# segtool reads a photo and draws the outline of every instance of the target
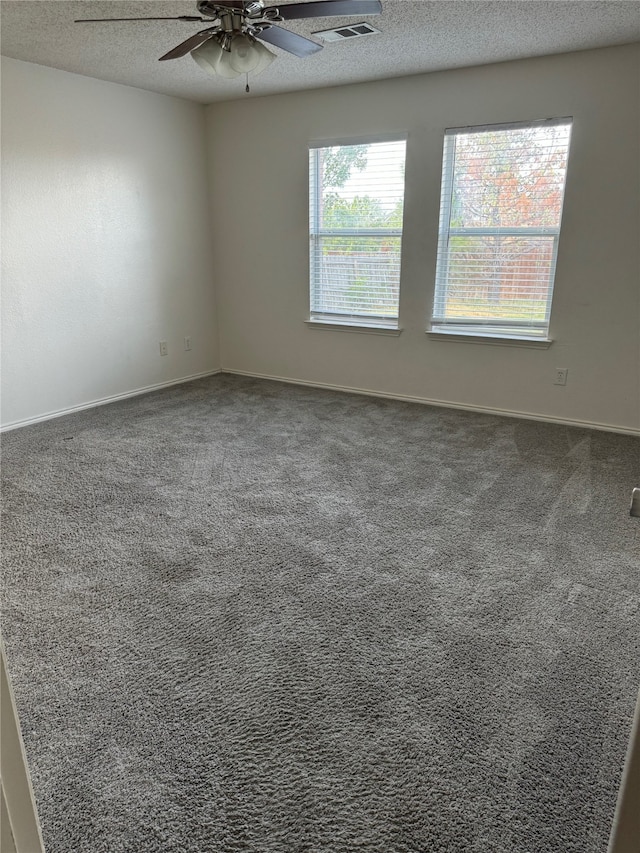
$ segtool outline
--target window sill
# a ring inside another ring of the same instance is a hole
[[[315,320],[306,320],[305,323],[309,328],[345,332],[350,332],[390,336],[399,336],[403,330],[398,327],[393,327],[381,325],[367,324],[358,324],[351,322],[323,321]]]
[[[467,331],[453,331],[427,330],[426,334],[429,339],[441,341],[455,341],[467,343],[503,346],[512,346],[539,349],[549,349],[554,339],[529,336],[502,335],[497,333],[475,333]]]

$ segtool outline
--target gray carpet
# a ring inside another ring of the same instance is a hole
[[[446,853],[604,853],[640,674],[640,524],[628,516],[630,489],[640,481],[640,444],[632,437],[394,402],[223,375],[8,433],[3,438],[4,634],[48,853]]]

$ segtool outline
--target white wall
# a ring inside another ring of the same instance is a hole
[[[6,425],[218,368],[218,356],[207,180],[204,110],[200,105],[9,59],[2,59],[2,91],[2,424]],[[168,341],[169,356],[159,357],[159,340]],[[192,352],[184,352],[184,335],[192,336]]]
[[[6,426],[143,388],[222,368],[256,374],[632,430],[640,429],[640,282],[638,141],[640,60],[636,45],[331,89],[222,103],[207,108],[206,139],[202,106],[9,59],[2,59],[2,311],[3,317],[2,424]],[[573,115],[574,126],[551,331],[555,341],[549,350],[430,340],[424,334],[433,291],[443,130],[447,127],[552,116]],[[395,338],[308,328],[307,141],[394,132],[409,131],[401,309],[402,336]],[[552,385],[555,366],[570,368],[567,387]],[[168,340],[169,356],[159,357],[158,341]],[[184,335],[192,336],[193,352],[183,352]]]
[[[225,201],[213,213],[218,259],[218,303],[221,316],[221,363],[227,369],[464,405],[634,430],[640,429],[640,302],[638,146],[640,55],[638,45],[543,58],[345,87],[223,103],[207,107],[212,195]],[[431,340],[424,334],[434,285],[443,129],[447,127],[573,115],[573,132],[551,330],[555,343],[547,350]],[[409,131],[400,320],[404,332],[399,338],[312,329],[303,324],[308,315],[308,140],[397,132]],[[567,387],[553,386],[555,366],[570,368]]]

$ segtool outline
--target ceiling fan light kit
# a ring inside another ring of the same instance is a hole
[[[209,0],[198,0],[197,9],[202,17],[180,16],[163,20],[203,21],[214,25],[191,36],[161,57],[161,61],[179,58],[189,53],[200,68],[207,73],[225,78],[233,78],[243,74],[256,74],[266,69],[277,56],[262,43],[271,44],[301,58],[309,56],[321,50],[323,46],[312,40],[277,25],[276,22],[320,17],[380,14],[382,10],[381,0],[314,0],[284,4],[280,6],[265,6],[263,0],[223,0],[216,2]],[[126,19],[82,19],[75,22],[87,22],[159,20],[159,18],[130,18]],[[350,35],[364,35],[353,31]]]
[[[231,79],[241,75],[250,73],[257,74],[266,69],[277,56],[260,43],[247,35],[239,33],[233,36],[229,43],[229,47],[225,49],[219,37],[214,36],[192,51],[191,56],[201,69],[207,73]]]

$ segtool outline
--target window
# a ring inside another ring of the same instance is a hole
[[[435,295],[431,331],[527,339],[547,339],[551,306],[572,119],[565,118],[528,123],[447,130],[445,134]]]
[[[398,329],[398,319],[406,140],[392,140],[310,148],[310,318],[312,322],[377,328]]]

